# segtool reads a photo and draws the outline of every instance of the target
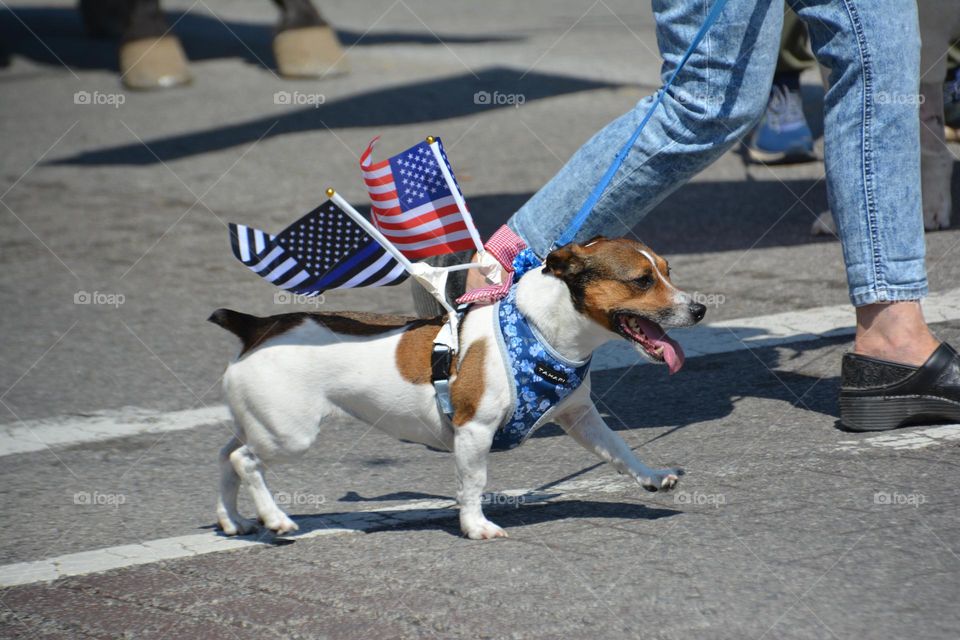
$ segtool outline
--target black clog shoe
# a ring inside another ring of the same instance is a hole
[[[960,422],[960,355],[949,345],[943,342],[920,368],[850,353],[843,355],[840,396],[840,423],[847,429],[855,431],[881,431],[909,425],[947,421]]]

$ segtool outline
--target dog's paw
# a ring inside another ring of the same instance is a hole
[[[298,525],[290,518],[285,514],[280,512],[264,521],[264,526],[268,529],[272,531],[277,535],[282,535],[294,532],[299,529]]]
[[[219,518],[219,525],[225,535],[229,536],[242,535],[246,535],[255,532],[258,528],[258,524],[256,521],[242,518],[233,519]]]
[[[651,476],[642,479],[641,483],[645,490],[652,492],[663,491],[669,491],[675,488],[679,481],[679,479],[685,472],[679,467],[665,469],[656,471]]]
[[[485,519],[476,523],[466,524],[462,524],[461,528],[464,534],[469,538],[475,540],[483,540],[501,537],[509,537],[503,528]]]

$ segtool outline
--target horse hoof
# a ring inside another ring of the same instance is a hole
[[[189,83],[192,79],[188,69],[186,56],[178,39],[172,35],[166,35],[159,38],[155,37],[139,39],[122,44],[120,50],[120,68],[122,82],[127,88],[141,90],[168,88]]]
[[[291,78],[320,78],[346,74],[350,69],[334,30],[328,26],[311,26],[290,29],[279,32],[273,39],[273,48],[278,70],[281,76]]]

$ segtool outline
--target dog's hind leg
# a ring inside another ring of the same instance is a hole
[[[220,491],[217,503],[217,511],[218,523],[226,535],[244,535],[257,529],[255,521],[242,518],[238,512],[237,501],[240,478],[230,459],[231,454],[242,445],[241,441],[234,435],[230,440],[221,450],[219,455],[220,477]]]
[[[492,442],[494,432],[489,426],[471,421],[464,425],[455,427],[454,442],[454,453],[458,483],[457,499],[460,509],[460,523],[462,532],[472,539],[486,539],[508,536],[503,529],[486,518],[482,510],[482,494],[487,478],[487,459]]]
[[[246,484],[249,490],[259,517],[266,527],[278,534],[284,534],[297,530],[298,526],[277,506],[266,485],[263,475],[263,466],[261,461],[247,445],[241,445],[229,454],[229,460],[235,471]]]

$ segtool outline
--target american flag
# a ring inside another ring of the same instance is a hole
[[[308,213],[275,236],[254,228],[231,223],[229,229],[233,254],[248,268],[276,286],[306,296],[314,296],[328,289],[394,285],[404,280],[408,275],[404,268],[358,224],[330,200]]]
[[[452,184],[448,184],[431,145],[425,141],[390,158],[376,163],[372,163],[372,152],[378,138],[374,138],[361,156],[360,163],[364,180],[372,202],[372,218],[379,230],[407,257],[414,260],[476,248],[471,232],[472,222],[465,219],[455,199],[452,189],[463,198],[439,138],[433,139],[450,175]]]

